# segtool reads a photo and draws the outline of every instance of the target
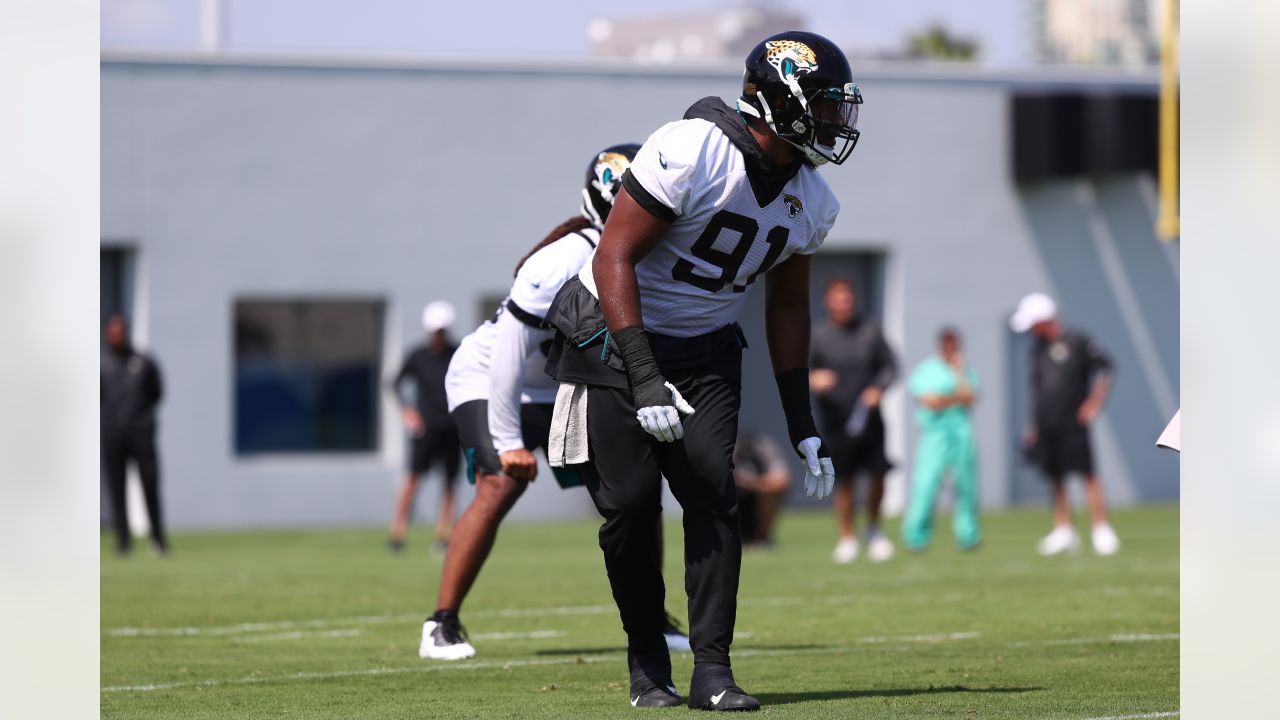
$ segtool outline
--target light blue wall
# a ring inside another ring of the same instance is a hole
[[[699,74],[571,65],[470,67],[450,64],[118,57],[105,58],[102,68],[102,237],[138,248],[137,332],[163,363],[168,389],[161,431],[166,509],[175,526],[382,522],[389,512],[392,485],[403,464],[403,448],[390,395],[385,399],[381,451],[365,457],[237,459],[232,452],[232,301],[238,296],[377,297],[387,304],[385,372],[392,374],[404,349],[418,339],[418,310],[429,299],[444,298],[458,305],[460,331],[477,324],[481,297],[504,294],[513,262],[551,227],[575,212],[584,167],[592,153],[612,143],[641,140],[704,94],[735,95],[738,73],[732,65]],[[824,169],[845,209],[828,245],[832,251],[871,250],[884,253],[885,327],[907,368],[927,355],[939,324],[958,324],[987,389],[978,414],[985,502],[997,506],[1015,499],[1009,345],[1004,319],[1022,293],[1040,288],[1058,295],[1068,319],[1088,328],[1117,356],[1117,392],[1097,435],[1101,468],[1114,500],[1177,497],[1177,462],[1152,448],[1170,398],[1177,400],[1177,254],[1152,238],[1149,188],[1136,177],[1017,190],[1008,172],[1007,95],[1014,86],[1127,87],[1154,93],[1154,79],[975,75],[926,68],[914,70],[867,69],[860,81],[866,98],[862,142],[846,167]],[[516,518],[591,514],[584,492],[561,493],[541,479],[515,509]],[[900,391],[889,395],[890,443],[900,467],[908,468],[913,439],[906,399]],[[751,360],[752,386],[772,393],[765,363]],[[768,415],[771,404],[753,400],[753,416]]]

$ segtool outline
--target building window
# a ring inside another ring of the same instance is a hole
[[[383,304],[375,300],[237,300],[234,310],[235,425],[234,436],[236,454],[327,452],[370,452],[376,449],[383,318]]]
[[[104,328],[109,317],[118,313],[131,323],[133,317],[133,297],[135,266],[134,250],[121,247],[103,247],[100,251],[100,307],[99,330]]]

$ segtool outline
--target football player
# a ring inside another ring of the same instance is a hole
[[[811,413],[808,380],[810,263],[836,219],[840,205],[816,168],[846,161],[858,138],[857,121],[861,98],[844,55],[832,42],[814,33],[792,31],[768,37],[749,52],[737,110],[713,96],[696,102],[680,120],[662,126],[647,139],[629,168],[593,260],[561,290],[547,317],[562,335],[547,367],[559,381],[585,387],[585,409],[570,420],[585,426],[593,472],[585,480],[604,522],[599,533],[611,587],[627,634],[632,706],[672,706],[680,703],[662,636],[664,588],[653,538],[663,476],[684,509],[686,579],[695,666],[687,698],[689,707],[713,710],[755,710],[760,703],[736,685],[729,665],[742,551],[732,465],[741,396],[741,354],[748,342],[734,321],[750,289],[761,278],[766,286],[766,337],[793,448],[804,461],[806,493],[822,497],[830,495],[835,475]]]
[[[454,528],[446,553],[435,613],[424,621],[419,653],[422,658],[453,660],[473,657],[476,649],[469,643],[457,613],[494,544],[499,524],[538,473],[534,449],[547,447],[557,385],[543,372],[552,332],[543,328],[543,318],[551,301],[564,282],[578,273],[595,248],[623,176],[639,145],[615,145],[593,156],[588,168],[581,213],[556,227],[517,264],[511,290],[494,317],[462,340],[449,365],[445,380],[448,406],[457,426],[467,462],[468,479],[476,485],[476,495]],[[688,649],[688,640],[667,617],[666,637],[674,649]],[[565,488],[583,484],[578,470],[554,468],[559,484]]]

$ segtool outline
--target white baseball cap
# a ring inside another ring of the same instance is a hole
[[[439,330],[449,328],[454,322],[456,315],[454,306],[446,301],[433,301],[425,306],[422,313],[422,322],[424,329],[427,333],[433,333]]]
[[[1016,311],[1010,319],[1010,326],[1013,331],[1019,333],[1027,332],[1036,324],[1057,318],[1057,306],[1053,299],[1042,293],[1031,293],[1022,298]]]

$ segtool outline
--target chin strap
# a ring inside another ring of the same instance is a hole
[[[829,158],[819,153],[810,146],[792,141],[778,132],[769,105],[761,91],[757,91],[756,96],[760,104],[760,110],[742,98],[738,98],[736,102],[739,113],[744,113],[763,120],[778,137],[799,149],[808,162],[815,166],[827,163]],[[801,95],[800,100],[807,113],[807,105]]]
[[[583,198],[582,209],[582,215],[597,227],[603,227],[604,223],[595,208],[588,190],[584,187],[581,191]]]

